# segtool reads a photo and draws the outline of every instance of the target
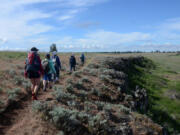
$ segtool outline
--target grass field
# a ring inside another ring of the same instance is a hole
[[[134,65],[132,71],[128,73],[128,77],[130,81],[129,88],[130,90],[134,89],[137,85],[147,90],[149,97],[149,101],[150,105],[149,110],[146,115],[153,119],[154,121],[167,128],[171,134],[176,131],[180,132],[180,80],[180,55],[176,55],[175,53],[151,53],[129,54],[124,54],[102,53],[85,53],[87,59],[86,66],[94,62],[93,60],[96,59],[106,57],[108,56],[113,57],[120,57],[124,58],[126,57],[143,56],[153,61],[152,62],[144,63],[147,65],[144,67]],[[23,76],[25,58],[27,57],[27,53],[23,52],[0,52],[0,64],[2,65],[0,69],[0,81],[1,79],[0,86],[0,107],[4,106],[6,99],[10,100],[14,100],[19,97],[22,98],[21,90],[25,88],[29,88],[29,83]],[[63,69],[61,73],[62,83],[61,85],[65,85],[65,79],[69,80],[70,74],[68,73],[69,69],[69,58],[72,53],[59,53],[61,60]],[[92,76],[85,75],[87,76],[83,78],[86,82],[89,78],[92,81],[94,78],[97,82],[99,81],[96,76],[96,73]],[[81,53],[76,53],[75,55],[77,59],[78,63],[80,63],[79,58]],[[41,59],[43,59],[46,53],[41,53]],[[86,67],[82,67],[78,65],[78,69],[86,69]],[[77,80],[78,74],[73,74]],[[87,92],[83,92],[80,94],[87,94]],[[91,70],[96,72],[96,69]],[[115,89],[113,85],[112,90]]]

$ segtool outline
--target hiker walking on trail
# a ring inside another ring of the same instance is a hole
[[[72,54],[69,60],[70,68],[71,73],[73,69],[75,72],[76,64],[76,59],[74,55],[75,54]]]
[[[54,76],[54,80],[57,81],[59,80],[60,73],[61,67],[61,60],[60,62],[59,56],[58,56],[56,51],[54,51],[53,54],[52,58],[56,72],[56,74]]]
[[[32,98],[33,100],[37,100],[37,94],[40,82],[40,78],[42,74],[43,75],[44,72],[43,71],[42,64],[41,66],[41,61],[40,57],[38,53],[38,49],[36,47],[32,47],[34,48],[31,48],[31,50],[28,54],[28,58],[26,59],[25,66],[25,77],[30,79],[32,84],[31,91],[32,89]]]
[[[83,52],[80,57],[81,63],[83,66],[85,61],[85,56]]]
[[[50,58],[50,54],[46,54],[45,58],[42,62],[43,69],[44,69],[43,84],[43,91],[46,91],[47,88],[50,88],[51,90],[52,86],[52,82],[53,82],[52,78],[52,74],[56,74],[56,71],[54,67],[52,59]]]

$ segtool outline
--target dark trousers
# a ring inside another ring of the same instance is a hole
[[[70,71],[73,71],[71,70],[75,71],[75,65],[70,65]]]
[[[59,67],[55,66],[55,68],[56,72],[55,77],[58,77],[59,79],[60,72]]]

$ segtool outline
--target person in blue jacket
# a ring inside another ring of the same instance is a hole
[[[83,66],[85,61],[85,56],[83,52],[80,57],[81,63]]]
[[[58,81],[59,79],[61,67],[61,62],[59,56],[58,56],[56,51],[54,51],[52,57],[52,58],[56,72],[56,74],[54,76],[55,81]]]

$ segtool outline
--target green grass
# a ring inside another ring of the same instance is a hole
[[[144,55],[152,60],[153,61],[147,60],[144,64],[140,65],[134,65],[128,73],[128,74],[130,81],[130,89],[134,89],[136,85],[138,85],[143,88],[144,88],[148,91],[150,107],[147,115],[151,117],[154,121],[166,127],[167,127],[169,132],[172,133],[176,130],[176,131],[180,132],[180,100],[178,99],[172,99],[165,94],[172,90],[173,90],[180,94],[180,78],[178,78],[180,69],[180,64],[178,63],[178,59],[180,59],[180,56],[176,56],[174,55],[170,56],[169,54],[153,54],[149,55],[149,54]]]
[[[0,52],[0,59],[13,59],[26,58],[27,57],[27,53],[25,52],[14,52],[2,51],[4,52]]]

